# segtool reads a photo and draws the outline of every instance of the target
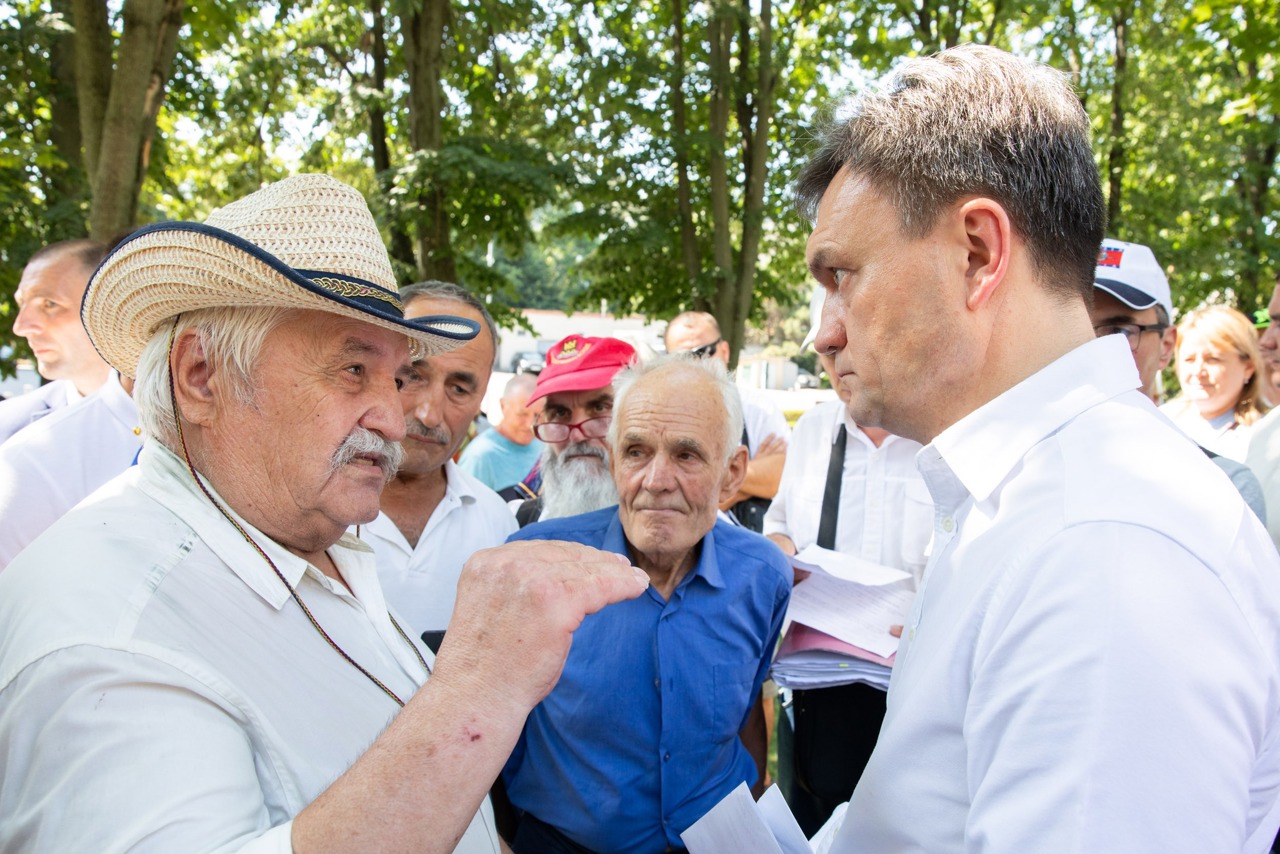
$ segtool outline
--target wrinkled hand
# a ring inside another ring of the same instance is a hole
[[[568,654],[572,633],[586,616],[610,604],[639,596],[648,586],[648,576],[622,556],[574,543],[543,541],[522,541],[476,552],[465,565],[460,578],[456,606],[437,660],[433,678],[470,682],[480,698],[499,703],[513,703],[527,712],[551,691],[558,679]]]

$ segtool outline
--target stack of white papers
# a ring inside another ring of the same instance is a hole
[[[811,545],[793,558],[793,565],[812,574],[794,587],[788,613],[790,625],[772,669],[773,680],[781,687],[795,689],[819,688],[862,681],[886,689],[899,639],[890,634],[890,626],[903,624],[915,594],[910,573]]]
[[[882,657],[800,623],[792,623],[785,636],[772,668],[772,679],[781,687],[795,690],[819,688],[862,682],[887,690],[895,653]]]

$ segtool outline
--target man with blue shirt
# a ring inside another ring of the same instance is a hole
[[[718,505],[736,492],[746,474],[746,450],[741,446],[742,414],[736,390],[719,361],[669,355],[623,371],[616,377],[614,417],[609,432],[612,472],[618,488],[620,506],[522,528],[512,539],[566,540],[629,556],[651,579],[651,589],[640,598],[586,618],[578,628],[558,686],[533,710],[503,775],[511,802],[522,814],[513,847],[517,854],[540,852],[654,852],[681,849],[680,834],[741,783],[758,784],[764,779],[765,727],[760,692],[789,601],[791,570],[780,551],[760,536],[716,519]]]

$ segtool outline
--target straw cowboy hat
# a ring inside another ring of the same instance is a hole
[[[306,174],[280,180],[210,214],[205,223],[169,222],[144,227],[123,240],[98,267],[91,279],[81,307],[81,319],[101,356],[124,375],[134,376],[143,347],[162,323],[182,313],[208,308],[272,306],[323,311],[358,319],[409,336],[417,356],[439,354],[475,337],[480,325],[468,319],[442,315],[405,320],[385,245],[361,193],[327,175]]]

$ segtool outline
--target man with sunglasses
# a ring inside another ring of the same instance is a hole
[[[1158,404],[1160,400],[1159,373],[1170,363],[1176,343],[1176,328],[1171,322],[1172,307],[1169,282],[1150,248],[1140,244],[1108,239],[1103,242],[1095,272],[1094,291],[1090,315],[1097,336],[1122,334],[1128,343],[1139,373],[1142,391]],[[1249,467],[1204,449],[1208,456],[1226,473],[1255,514],[1265,522],[1267,517],[1263,490],[1258,479]]]
[[[617,492],[609,468],[608,448],[605,437],[611,421],[614,397],[612,384],[615,374],[638,359],[634,347],[616,338],[569,335],[548,350],[545,368],[540,374],[529,404],[544,400],[542,412],[532,430],[545,446],[540,460],[541,488],[537,497],[526,500],[516,511],[521,528],[534,521],[565,517],[601,509],[617,503]]]
[[[742,442],[748,448],[749,456],[747,475],[737,494],[721,507],[745,527],[758,532],[762,531],[764,515],[777,492],[781,477],[790,430],[782,413],[767,397],[748,388],[739,388],[745,424]],[[700,358],[716,358],[729,368],[729,343],[723,340],[718,323],[713,315],[698,311],[687,311],[670,320],[664,336],[667,353],[688,352]]]

